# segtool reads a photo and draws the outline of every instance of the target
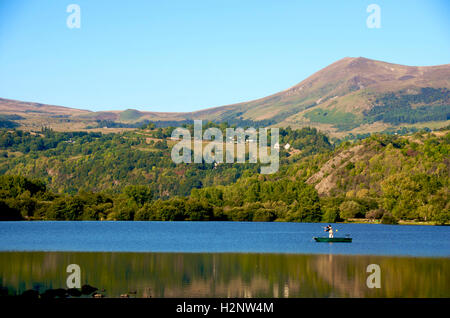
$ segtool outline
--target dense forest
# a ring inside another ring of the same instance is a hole
[[[298,130],[280,129],[280,144],[292,146],[287,150],[281,147],[279,172],[271,175],[259,174],[260,164],[174,164],[169,155],[174,142],[170,138],[173,127],[157,127],[153,122],[131,132],[108,134],[81,132],[55,132],[49,129],[36,132],[26,132],[15,129],[0,129],[0,220],[38,219],[51,220],[218,220],[253,221],[333,222],[364,218],[393,224],[400,220],[423,221],[444,224],[450,221],[450,197],[449,184],[450,162],[450,134],[447,130],[436,133],[422,131],[411,133],[406,130],[404,135],[375,134],[349,140],[341,140],[331,143],[328,137],[315,129],[307,128]],[[205,127],[228,128],[226,124],[207,123]],[[192,125],[185,124],[185,128],[192,129]]]
[[[401,123],[408,123],[413,124],[418,122],[439,121],[450,120],[450,91],[445,88],[436,89],[431,87],[422,88],[418,94],[412,94],[401,92],[399,94],[391,93],[383,95],[375,100],[375,106],[364,113],[368,118],[368,122],[383,121],[392,124],[397,125]]]
[[[369,93],[371,106],[360,114],[352,112],[346,112],[339,108],[334,107],[337,101],[331,102],[327,108],[314,107],[311,111],[305,113],[304,117],[308,119],[312,122],[331,125],[339,131],[348,133],[355,128],[365,124],[370,124],[383,122],[393,126],[389,127],[394,130],[398,125],[407,124],[411,125],[419,123],[430,123],[436,121],[446,121],[450,119],[450,91],[446,88],[439,88],[426,87],[414,90],[408,89],[380,94],[373,94]]]

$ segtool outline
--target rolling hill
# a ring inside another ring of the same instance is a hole
[[[407,66],[383,62],[360,57],[356,58],[347,57],[327,66],[291,88],[267,97],[252,101],[217,107],[189,113],[151,112],[134,110],[94,112],[63,107],[0,99],[0,114],[12,114],[22,116],[25,120],[18,120],[18,124],[33,126],[39,125],[56,126],[63,122],[61,129],[84,129],[94,127],[100,121],[111,121],[121,123],[138,123],[146,121],[172,122],[197,119],[228,122],[243,125],[292,127],[296,128],[311,126],[334,135],[380,131],[397,126],[424,126],[439,127],[448,125],[450,121],[450,64],[434,66]]]

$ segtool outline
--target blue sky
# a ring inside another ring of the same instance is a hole
[[[117,110],[130,108],[152,111],[190,111],[260,98],[290,87],[322,68],[346,56],[359,56],[407,65],[433,65],[450,63],[450,5],[448,1],[391,1],[338,0],[322,1],[237,0],[129,1],[75,0],[0,0],[0,97],[94,110]],[[374,3],[381,7],[381,29],[371,29],[366,26],[367,6]],[[81,9],[81,29],[69,29],[66,24],[67,14],[66,9],[69,4],[78,4]]]

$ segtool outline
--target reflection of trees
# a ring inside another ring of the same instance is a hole
[[[105,290],[105,296],[114,297],[136,290],[136,297],[450,297],[450,293],[447,283],[450,279],[450,265],[448,259],[407,258],[391,257],[329,255],[248,254],[207,254],[153,253],[124,253],[2,252],[0,256],[0,280],[3,286],[8,288],[10,294],[20,293],[28,289],[33,289],[66,288],[65,283],[67,276],[65,269],[68,264],[80,264],[82,272],[82,284],[89,284]],[[366,266],[373,263],[380,264],[382,271],[382,289],[372,290],[366,287]]]
[[[332,293],[330,297],[450,297],[450,288],[448,284],[450,277],[450,262],[448,258],[416,258],[394,257],[370,256],[355,256],[331,255],[316,258],[315,267],[319,275],[331,286]],[[366,285],[366,280],[369,274],[365,270],[369,264],[376,264],[380,265],[381,271],[381,289],[369,289]]]
[[[328,296],[333,297],[364,297],[364,292],[367,288],[364,280],[359,275],[355,275],[354,271],[355,267],[349,264],[348,257],[344,257],[337,255],[329,254],[329,255],[317,258],[314,266],[321,278],[323,278],[332,288],[332,293]],[[365,274],[365,270],[361,268],[360,271]]]

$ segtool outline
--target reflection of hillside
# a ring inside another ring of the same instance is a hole
[[[450,287],[448,284],[450,277],[450,260],[443,258],[439,259],[391,257],[373,256],[361,256],[325,255],[317,258],[314,265],[320,277],[326,281],[331,287],[330,297],[450,297]],[[376,264],[380,265],[381,271],[381,289],[371,289],[366,286],[366,280],[369,274],[365,270],[369,264]]]
[[[328,297],[363,297],[364,295],[363,289],[367,289],[365,284],[365,280],[361,280],[359,276],[355,276],[351,271],[352,267],[348,266],[349,264],[340,256],[329,254],[331,255],[326,255],[316,258],[315,264],[314,266],[317,272],[332,288],[332,292]]]
[[[450,297],[450,291],[447,283],[450,279],[450,265],[448,259],[405,258],[360,256],[324,255],[248,254],[190,254],[168,253],[86,253],[2,252],[0,256],[0,281],[3,287],[8,289],[10,294],[17,294],[29,289],[37,289],[41,291],[51,288],[66,288],[65,283],[67,276],[65,269],[68,264],[80,264],[82,271],[82,284],[89,284],[105,291],[106,297],[117,297],[130,291],[136,291],[136,297]],[[366,266],[371,263],[380,264],[382,271],[382,288],[377,291],[366,288]]]

